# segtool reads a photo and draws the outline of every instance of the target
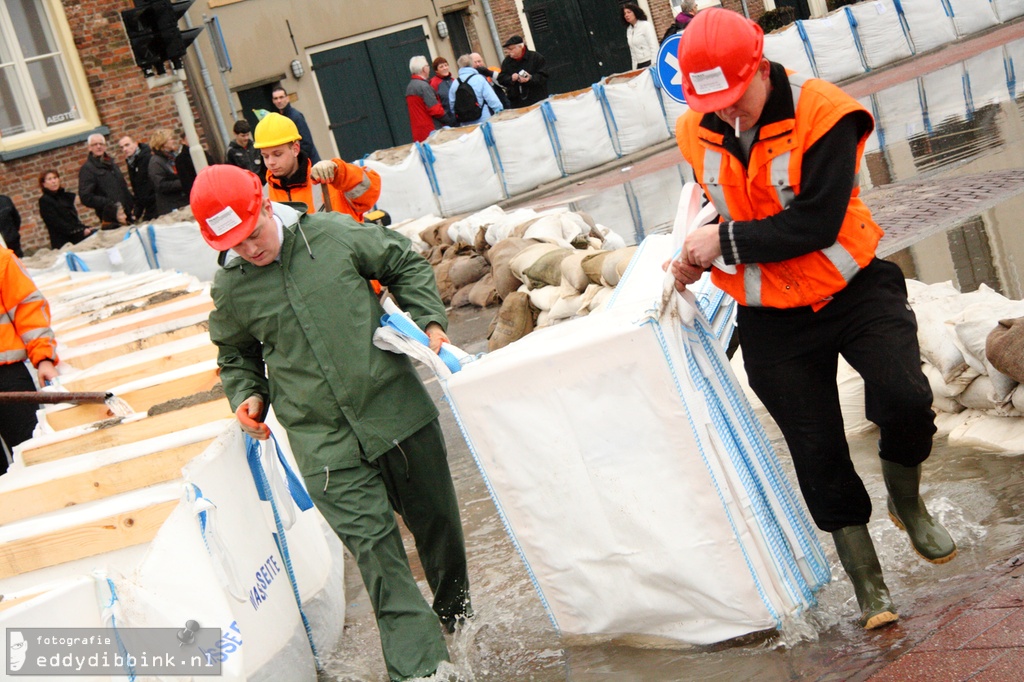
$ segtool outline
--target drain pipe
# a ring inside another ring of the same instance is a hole
[[[499,62],[501,61],[502,53],[502,43],[495,22],[489,0],[480,0],[496,51],[498,52]]]
[[[746,18],[750,19],[750,15],[747,0],[741,0],[742,10],[743,8],[743,13]]]
[[[210,77],[202,51],[197,46],[193,52],[197,58],[200,68],[201,76],[211,104],[211,108],[221,137],[226,147],[227,143],[233,138],[229,135],[216,98],[214,86]],[[192,22],[188,13],[186,11],[184,18],[187,28],[193,28]]]

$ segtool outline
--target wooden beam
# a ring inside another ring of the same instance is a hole
[[[7,542],[0,553],[0,579],[6,578],[75,560],[89,557],[149,542],[154,538],[158,530],[178,504],[178,500],[171,500],[148,507],[127,511],[41,535]]]
[[[28,466],[46,462],[162,436],[216,420],[234,417],[228,401],[222,398],[151,417],[96,429],[73,438],[36,447],[25,446],[21,453],[23,463]]]
[[[0,525],[41,514],[180,478],[182,467],[212,444],[213,438],[105,465],[92,470],[5,492],[0,497]]]
[[[214,307],[213,302],[207,299],[187,308],[172,311],[159,315],[150,316],[132,321],[126,318],[124,324],[119,326],[109,326],[101,331],[87,335],[77,336],[73,338],[61,337],[61,343],[70,347],[80,347],[119,334],[151,326],[202,313],[209,313]]]
[[[144,388],[117,395],[123,400],[136,412],[148,411],[151,406],[170,400],[207,392],[220,383],[218,369],[211,369],[193,374]],[[83,404],[71,408],[49,412],[45,414],[46,421],[54,430],[58,431],[107,419],[116,415],[104,404]]]
[[[84,285],[94,284],[102,280],[110,279],[111,273],[89,273],[89,276],[85,277],[68,278],[68,281],[52,286],[45,287],[41,290],[45,297],[49,299]]]
[[[118,368],[101,374],[97,374],[79,379],[71,378],[67,380],[61,379],[61,385],[66,391],[81,392],[104,391],[128,382],[197,364],[217,357],[217,348],[212,343],[181,352],[158,357],[146,362]]]
[[[66,358],[69,363],[79,369],[85,369],[106,360],[125,355],[132,352],[160,345],[165,343],[208,331],[208,322],[204,321],[189,326],[137,340],[123,344],[102,349],[90,353]]]
[[[119,302],[94,311],[65,318],[55,322],[53,327],[58,336],[62,334],[79,328],[138,313],[144,310],[149,310],[199,296],[203,294],[203,290],[195,290],[155,303],[149,301],[154,298],[153,294],[141,297],[125,302]],[[160,293],[164,295],[175,292],[183,291],[190,285],[181,284]]]

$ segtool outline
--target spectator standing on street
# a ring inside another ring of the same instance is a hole
[[[477,69],[480,74],[484,76],[495,92],[504,109],[512,109],[511,105],[503,88],[495,81],[496,72],[486,65],[485,61],[481,54],[476,52],[470,53],[471,63],[473,67]]]
[[[234,123],[233,130],[235,137],[230,143],[226,155],[225,162],[255,173],[260,178],[262,183],[266,183],[265,170],[261,153],[254,145],[250,124],[243,118]]]
[[[286,90],[279,86],[272,91],[272,101],[278,113],[290,119],[298,130],[301,140],[300,145],[302,150],[310,161],[315,164],[321,160],[313,141],[312,136],[304,115],[292,106]]]
[[[447,124],[445,110],[439,99],[438,94],[430,85],[427,79],[431,68],[429,62],[421,55],[411,57],[409,64],[411,78],[406,90],[405,96],[413,139],[417,143],[427,139],[431,132]]]
[[[434,75],[430,80],[430,84],[437,94],[447,115],[451,115],[450,105],[448,99],[449,89],[454,81],[448,61],[443,57],[436,57],[432,64]],[[448,125],[455,120],[450,117]]]
[[[626,37],[631,56],[632,70],[649,67],[657,52],[659,47],[655,31],[645,12],[636,3],[627,3],[621,7],[622,20],[626,25]]]
[[[79,171],[79,196],[84,205],[95,210],[101,222],[101,230],[114,229],[130,223],[134,215],[134,198],[121,172],[107,151],[108,147],[105,137],[101,134],[93,133],[87,140],[89,155]]]
[[[58,249],[68,243],[77,244],[93,233],[96,229],[82,224],[75,203],[75,194],[64,189],[61,185],[60,175],[56,169],[49,169],[42,172],[39,177],[39,183],[42,191],[39,201],[39,213],[49,233],[51,248]]]
[[[522,37],[514,34],[504,44],[506,55],[502,63],[500,73],[497,79],[499,84],[504,90],[513,108],[526,107],[548,98],[547,75],[544,56],[527,48]]]
[[[668,28],[664,34],[661,41],[662,43],[670,36],[683,31],[694,17],[697,11],[697,5],[696,0],[683,0],[681,7],[681,11],[677,14],[673,23]]]
[[[156,216],[162,216],[188,204],[188,195],[185,190],[176,164],[181,148],[181,142],[175,132],[169,129],[157,129],[152,136],[149,143],[153,153],[150,163],[149,172],[156,194]]]
[[[8,196],[0,194],[0,236],[7,248],[14,252],[17,257],[22,257],[21,240],[20,232],[21,220],[20,214],[12,201]]]
[[[459,68],[458,76],[449,93],[449,103],[456,120],[456,126],[482,124],[494,114],[503,110],[502,104],[491,86],[472,64],[471,56],[468,54],[458,57],[457,64]],[[459,90],[463,93],[460,102]]]
[[[145,143],[136,143],[131,136],[126,135],[119,140],[118,144],[125,159],[128,170],[128,174],[135,201],[134,218],[138,220],[149,221],[156,217],[156,200],[154,188],[148,174],[149,164],[152,155],[149,145]]]

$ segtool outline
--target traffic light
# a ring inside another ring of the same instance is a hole
[[[137,64],[147,76],[165,73],[165,62],[171,61],[174,69],[182,69],[182,60],[189,46],[203,29],[202,26],[181,31],[178,27],[178,21],[196,0],[134,0],[135,7],[121,12],[123,23]]]

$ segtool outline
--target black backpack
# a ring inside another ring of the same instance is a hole
[[[482,106],[477,102],[475,92],[472,87],[468,85],[468,80],[457,79],[453,111],[457,124],[467,123],[479,120],[482,114]]]

